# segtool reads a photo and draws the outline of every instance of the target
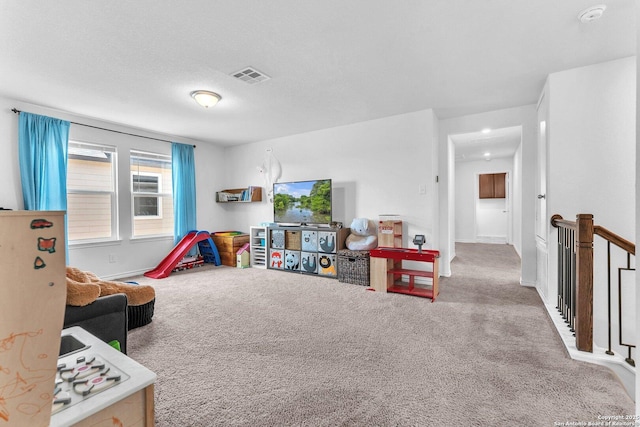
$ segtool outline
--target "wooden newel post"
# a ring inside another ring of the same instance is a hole
[[[576,303],[575,322],[576,346],[579,351],[593,352],[593,236],[594,230],[593,219],[593,215],[589,214],[577,214],[576,219]]]

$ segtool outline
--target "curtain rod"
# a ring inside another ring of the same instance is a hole
[[[96,126],[70,121],[70,123],[77,125],[98,129],[112,132],[131,136],[149,139],[159,141],[165,142],[172,143],[172,141],[151,137],[134,134],[115,130]],[[17,114],[23,111],[13,108],[11,111]],[[193,145],[193,148],[196,148],[196,145]]]

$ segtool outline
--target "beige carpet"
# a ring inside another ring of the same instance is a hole
[[[134,278],[142,284],[152,284],[156,289],[155,317],[152,323],[129,333],[129,355],[158,374],[155,394],[157,426],[554,426],[554,422],[596,422],[599,416],[634,414],[634,404],[609,369],[569,359],[535,290],[519,286],[519,258],[511,247],[504,245],[462,245],[457,245],[457,257],[452,265],[453,277],[441,279],[441,295],[437,301],[396,294],[382,294],[336,280],[277,271],[208,266],[173,274],[167,279]]]

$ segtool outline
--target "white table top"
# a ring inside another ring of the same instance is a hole
[[[89,395],[81,401],[52,415],[50,423],[50,427],[58,427],[69,426],[84,419],[154,383],[156,379],[156,374],[79,327],[72,327],[63,330],[61,335],[72,335],[87,346],[82,350],[65,355],[58,360],[58,364],[65,363],[69,366],[74,365],[79,357],[87,355],[96,355],[128,376],[127,379],[116,385],[93,395]]]

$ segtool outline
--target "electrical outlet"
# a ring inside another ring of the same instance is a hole
[[[419,187],[419,194],[422,195],[426,195],[427,191],[427,187],[426,184],[420,184]]]
[[[117,255],[115,254],[109,254],[108,259],[109,259],[109,263],[116,263],[117,261]]]

